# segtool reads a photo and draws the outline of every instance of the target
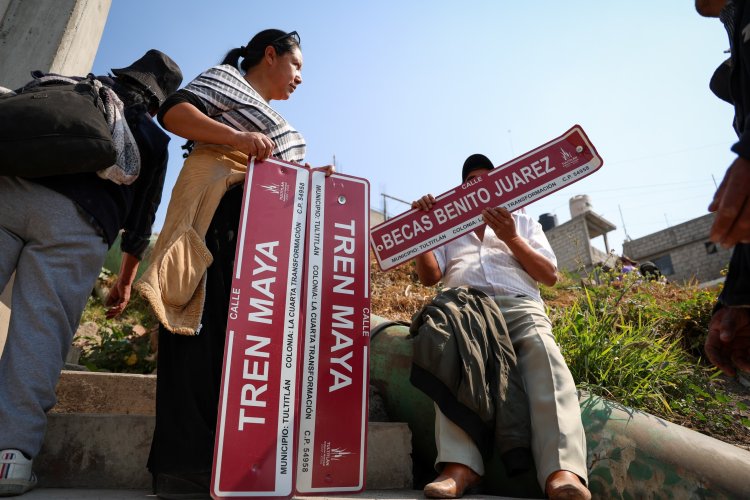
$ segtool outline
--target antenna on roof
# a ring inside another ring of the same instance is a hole
[[[632,239],[629,235],[626,228],[624,219],[620,205],[618,203],[618,209],[620,213],[622,223],[626,241],[630,241]]]

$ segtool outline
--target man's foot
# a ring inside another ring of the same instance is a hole
[[[32,460],[25,457],[19,450],[13,449],[0,450],[0,496],[14,496],[21,495],[30,490],[36,485],[37,480],[35,475],[32,471]]]
[[[550,500],[591,500],[591,494],[580,478],[575,474],[569,471],[563,470],[559,470],[554,472],[547,478],[545,491]]]
[[[466,491],[478,485],[482,478],[470,468],[465,465],[457,463],[447,463],[442,472],[432,483],[427,484],[424,488],[425,497],[430,498],[461,498]]]
[[[154,493],[160,498],[174,500],[201,499],[210,499],[210,485],[211,477],[210,473],[156,473],[154,476]]]

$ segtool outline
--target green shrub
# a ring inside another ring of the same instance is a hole
[[[551,308],[550,314],[554,327],[553,331],[579,388],[595,393],[635,409],[645,411],[705,432],[727,435],[736,432],[748,432],[741,424],[748,422],[736,416],[740,410],[722,390],[717,371],[701,361],[700,357],[712,306],[716,298],[716,291],[698,289],[694,287],[642,281],[636,274],[619,279],[599,276],[598,282],[589,279],[572,304],[565,307]]]
[[[134,326],[106,321],[99,327],[98,336],[77,337],[77,344],[82,350],[79,362],[92,371],[124,372],[145,374],[152,373],[156,367],[155,355],[151,352],[150,337],[142,331],[134,331]]]
[[[89,299],[81,319],[81,324],[94,323],[97,327],[97,334],[77,335],[72,343],[81,349],[79,363],[93,371],[122,372],[147,374],[154,371],[156,367],[156,355],[151,344],[151,333],[157,328],[158,324],[146,301],[134,292],[127,307],[121,316],[111,319],[106,319],[106,309],[102,302],[115,278],[107,271],[103,269],[95,288],[95,292]]]

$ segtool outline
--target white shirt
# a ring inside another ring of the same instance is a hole
[[[540,302],[542,301],[537,282],[526,272],[505,243],[497,237],[492,229],[485,225],[484,237],[481,241],[473,231],[438,248],[433,251],[442,274],[442,282],[447,286],[452,287],[465,285],[475,287],[491,296],[514,295],[524,295]],[[517,234],[526,240],[529,245],[557,266],[557,262],[553,251],[539,223],[526,214],[513,213]]]

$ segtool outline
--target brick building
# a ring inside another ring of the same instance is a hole
[[[625,242],[623,246],[624,253],[638,262],[652,261],[670,281],[685,282],[695,279],[699,282],[710,281],[721,277],[721,271],[728,265],[732,249],[725,249],[709,240],[710,227],[714,219],[714,213],[703,216],[640,238]]]
[[[615,229],[615,225],[589,209],[577,214],[568,221],[551,227],[542,223],[545,234],[557,258],[559,269],[574,272],[588,272],[599,265],[613,266],[613,260],[607,239],[607,233]],[[605,252],[591,245],[591,241],[601,236],[603,240]]]

